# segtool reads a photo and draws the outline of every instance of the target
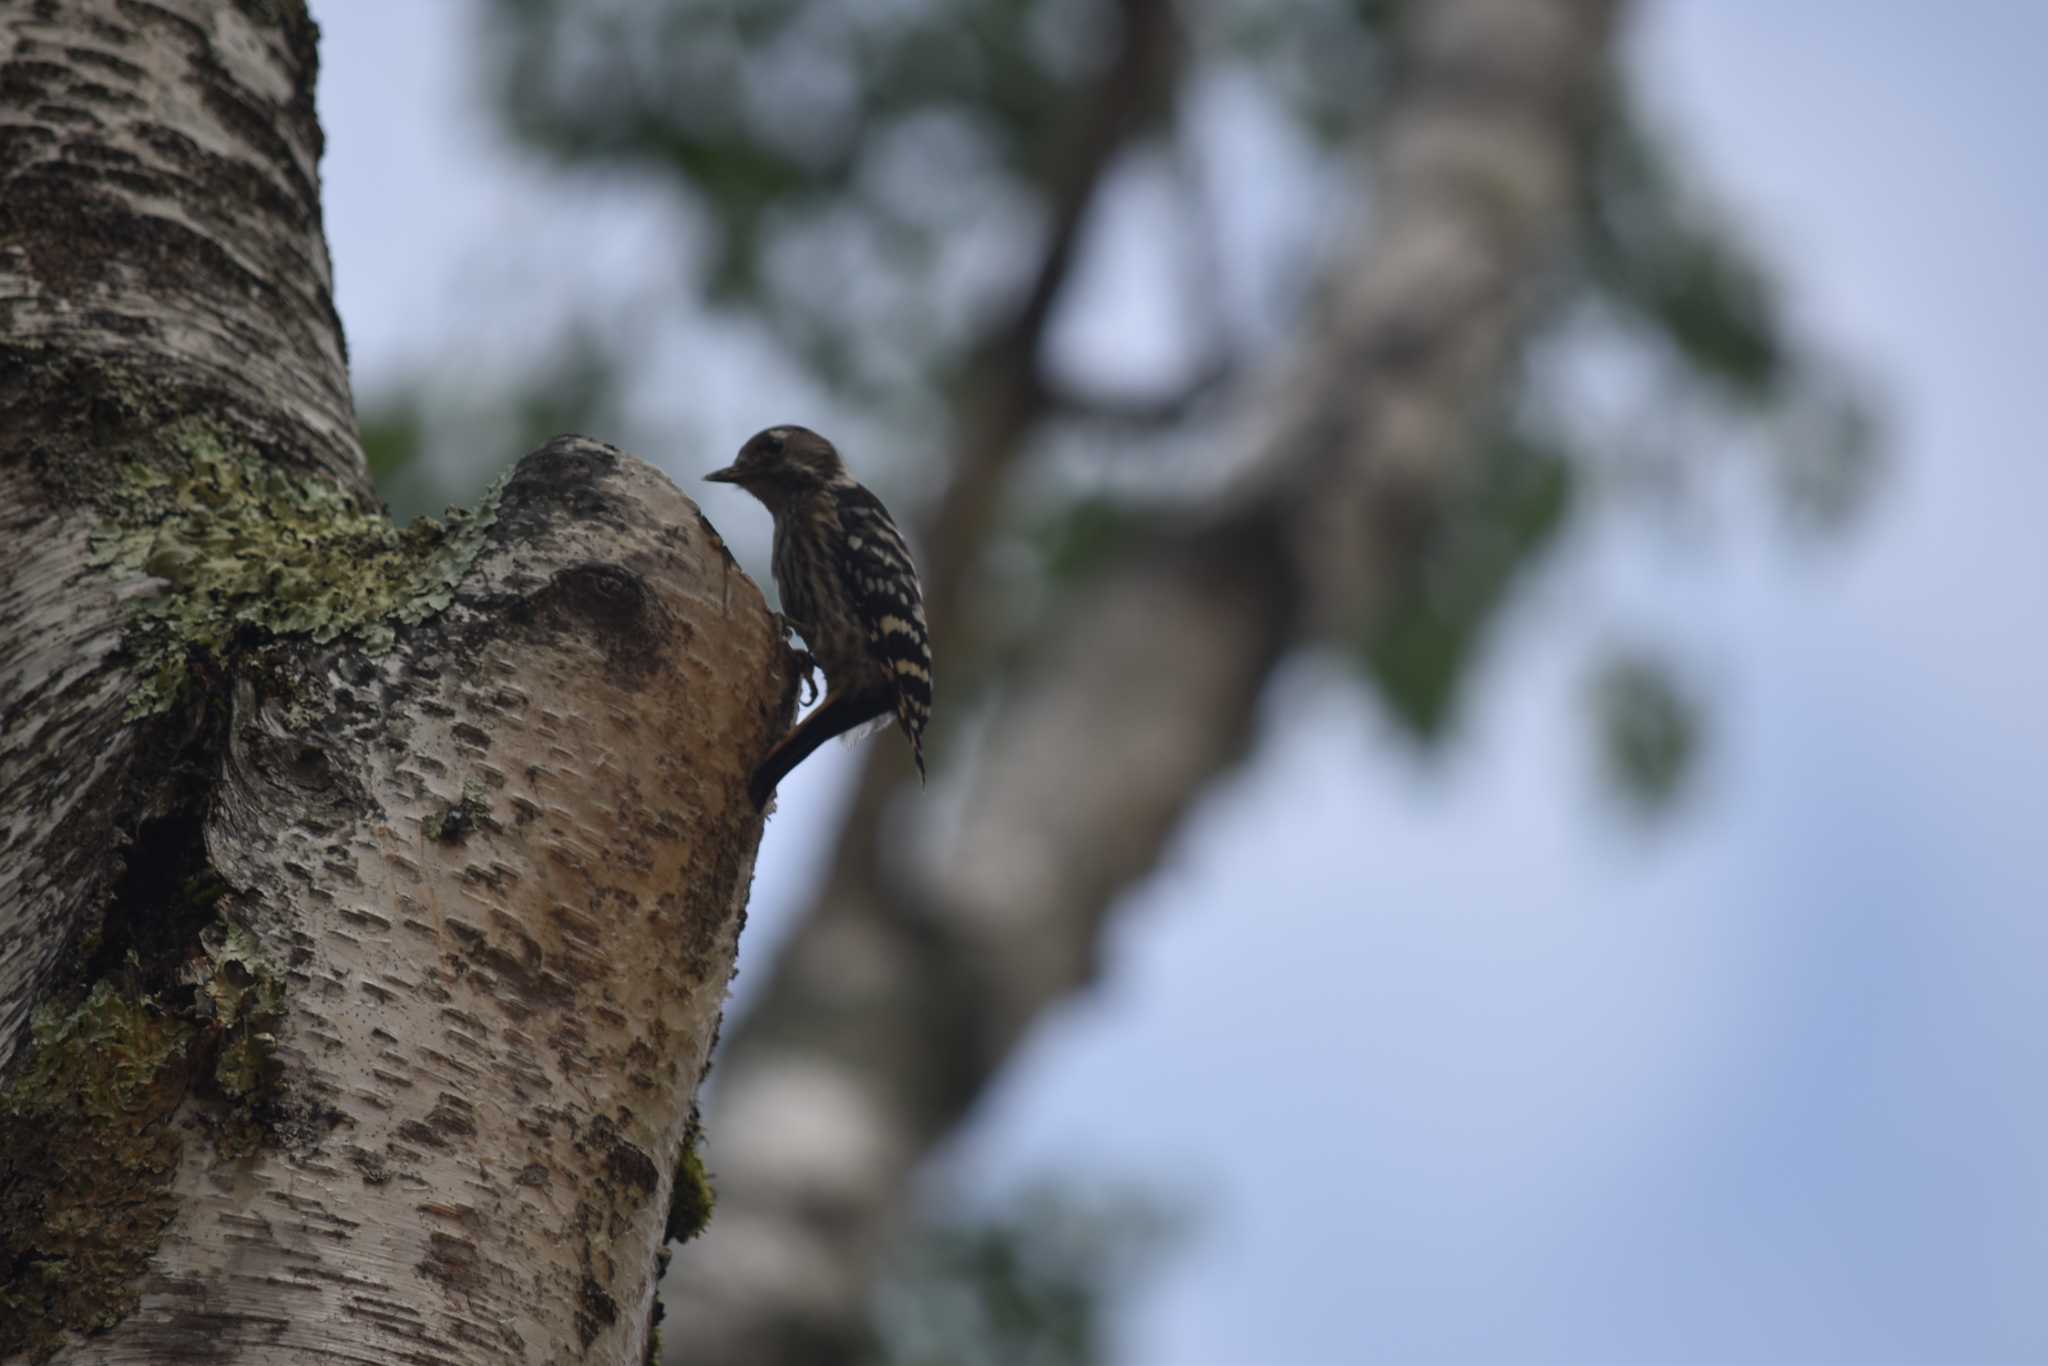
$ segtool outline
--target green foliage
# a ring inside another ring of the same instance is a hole
[[[425,420],[419,396],[416,392],[405,392],[358,405],[358,423],[366,462],[373,479],[381,490],[393,479],[415,468],[424,452],[427,438]]]
[[[471,376],[422,379],[366,397],[359,405],[359,422],[370,471],[395,523],[404,526],[434,510],[473,500],[484,491],[486,479],[473,476],[479,452],[505,463],[559,435],[615,432],[621,421],[621,393],[625,364],[611,343],[592,329],[576,329],[562,337],[544,360],[509,381],[477,381]]]
[[[1592,176],[1587,181],[1585,256],[1594,282],[1608,300],[1645,322],[1683,358],[1691,373],[1751,402],[1767,403],[1781,396],[1791,356],[1774,285],[1748,249],[1685,197],[1668,153],[1645,133],[1632,111],[1620,102],[1598,126]]]
[[[1671,808],[1695,764],[1704,733],[1704,713],[1665,665],[1640,654],[1617,657],[1603,666],[1593,686],[1593,703],[1600,735],[1600,750],[1605,768],[1616,789],[1631,798],[1645,814],[1659,814]]]
[[[948,1366],[969,1361],[994,1366],[1089,1366],[1111,1360],[1113,1312],[1135,1282],[1154,1268],[1183,1233],[1183,1224],[1157,1196],[1136,1191],[1086,1192],[1055,1182],[1040,1182],[1020,1192],[987,1217],[944,1217],[919,1226],[896,1252],[875,1294],[878,1360],[886,1366]]]
[[[1819,374],[1803,379],[1776,416],[1776,444],[1781,453],[1776,468],[1780,505],[1798,528],[1833,534],[1849,525],[1870,498],[1883,470],[1882,421],[1863,394],[1842,379]]]
[[[1217,31],[1221,48],[1242,70],[1254,76],[1315,140],[1329,149],[1345,149],[1373,123],[1392,75],[1387,66],[1387,38],[1404,0],[1300,0],[1282,5],[1266,0],[1211,0],[1203,19]]]
[[[707,301],[760,323],[827,385],[872,399],[947,382],[975,350],[974,328],[998,313],[1016,272],[973,286],[955,274],[942,296],[932,289],[936,255],[969,239],[1014,248],[1016,228],[1043,216],[1060,193],[1085,127],[1088,84],[1114,52],[1120,16],[1112,0],[972,0],[910,5],[817,4],[788,0],[661,0],[596,6],[573,0],[487,0],[486,49],[504,123],[527,145],[575,169],[630,170],[683,196],[708,225],[695,266]]]
[[[1881,471],[1880,424],[1864,391],[1817,349],[1792,335],[1782,314],[1779,290],[1756,253],[1691,190],[1675,153],[1644,127],[1639,112],[1617,91],[1594,132],[1594,173],[1586,183],[1582,260],[1591,294],[1670,360],[1659,379],[1658,405],[1701,407],[1698,398],[1726,400],[1739,417],[1755,419],[1753,445],[1765,454],[1779,506],[1795,527],[1835,533],[1847,527],[1867,500]],[[1682,457],[1747,433],[1724,421]]]
[[[1056,584],[1070,585],[1086,579],[1111,562],[1148,524],[1148,519],[1125,502],[1102,496],[1088,496],[1060,506],[1034,528],[1030,539],[1042,572]]]
[[[358,424],[368,469],[394,523],[403,526],[435,509],[460,501],[444,488],[428,458],[430,437],[426,398],[420,389],[367,397],[358,404]]]
[[[493,436],[501,448],[523,453],[563,434],[584,434],[617,426],[621,419],[621,346],[616,337],[586,325],[571,328],[556,344],[546,361],[512,383],[467,402],[487,415],[498,429]]]
[[[1390,593],[1370,635],[1361,642],[1363,660],[1395,718],[1419,740],[1440,741],[1486,628],[1499,614],[1517,577],[1557,534],[1570,510],[1578,467],[1564,452],[1526,434],[1502,429],[1484,443],[1473,480],[1422,527],[1411,579]]]

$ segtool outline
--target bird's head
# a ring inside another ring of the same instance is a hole
[[[732,464],[704,476],[710,481],[736,484],[773,508],[845,477],[844,465],[831,442],[812,430],[800,426],[788,425],[767,428],[746,441]]]

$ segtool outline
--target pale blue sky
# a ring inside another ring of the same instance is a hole
[[[2048,849],[2041,838],[2048,699],[2048,463],[2040,458],[2048,193],[2041,152],[2048,6],[2005,0],[1917,6],[1883,0],[1681,0],[1646,5],[1635,43],[1639,80],[1725,204],[1775,255],[1802,324],[1880,378],[1893,424],[1889,478],[1849,539],[1820,548],[1776,534],[1755,493],[1708,553],[1674,548],[1638,518],[1605,515],[1523,591],[1446,761],[1422,766],[1334,665],[1304,660],[1273,691],[1260,755],[1210,799],[1118,921],[1101,990],[1043,1030],[956,1155],[960,1180],[990,1188],[1054,1166],[1163,1180],[1203,1201],[1198,1234],[1133,1306],[1125,1356],[1139,1365],[1428,1361],[2048,1362]],[[599,190],[565,211],[483,139],[463,86],[460,6],[315,0],[327,33],[328,204],[342,305],[359,373],[374,382],[426,361],[486,364],[519,354],[520,321],[552,318],[564,280],[602,292],[674,252],[663,212]],[[1645,839],[1602,799],[1579,724],[1589,649],[1637,633],[1668,641],[1716,699],[1714,741],[1699,793],[1677,822]],[[795,898],[846,759],[835,748],[790,784],[766,846],[742,971]],[[690,365],[724,396],[694,418],[715,449],[758,426],[746,352],[704,347]],[[569,262],[530,282],[506,271],[518,259]],[[1069,344],[1085,356],[1096,319],[1075,322]],[[533,229],[551,235],[546,249],[505,247]]]

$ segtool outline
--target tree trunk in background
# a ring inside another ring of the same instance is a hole
[[[530,456],[478,511],[397,531],[378,512],[357,439],[318,203],[315,30],[300,0],[19,0],[0,9],[0,954],[0,1358],[108,1362],[639,1362],[695,1090],[717,1027],[760,828],[744,782],[794,706],[787,656],[765,605],[689,502],[651,468],[594,443],[565,438]],[[684,1224],[699,1210],[700,1181],[686,1176],[673,1207]]]
[[[1195,800],[1249,745],[1256,701],[1277,662],[1295,645],[1361,632],[1410,586],[1431,517],[1460,482],[1474,418],[1487,407],[1571,237],[1617,19],[1619,0],[1435,0],[1405,7],[1393,59],[1398,78],[1375,151],[1372,230],[1344,256],[1272,413],[1254,475],[1205,517],[1131,548],[1033,653],[1031,678],[1015,684],[972,771],[962,819],[930,837],[879,815],[902,765],[881,753],[870,761],[834,864],[759,1000],[722,1055],[710,1159],[719,1176],[720,1212],[707,1237],[678,1257],[670,1314],[686,1333],[670,1359],[694,1365],[852,1360],[864,1336],[867,1278],[918,1162],[957,1126],[1038,1017],[1089,980],[1109,907],[1146,872]],[[935,847],[922,869],[892,850]],[[966,576],[966,564],[941,558],[936,574]],[[933,586],[938,603],[962,594],[951,580]],[[949,521],[940,545],[965,534]]]

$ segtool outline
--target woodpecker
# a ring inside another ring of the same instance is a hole
[[[882,502],[849,475],[833,443],[808,428],[792,425],[767,428],[747,441],[732,464],[705,476],[709,480],[737,485],[768,507],[774,522],[772,565],[785,620],[798,631],[826,678],[826,694],[818,708],[772,749],[753,776],[749,790],[757,807],[764,807],[782,778],[826,740],[892,713],[910,742],[921,783],[926,773],[921,743],[933,700],[931,654],[918,575],[907,547]]]

